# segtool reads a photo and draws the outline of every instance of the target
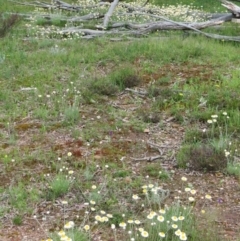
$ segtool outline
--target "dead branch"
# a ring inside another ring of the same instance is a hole
[[[226,0],[222,0],[222,5],[228,9],[232,14],[211,14],[211,15],[202,13],[202,15],[210,20],[202,22],[179,22],[171,20],[163,16],[160,9],[150,9],[144,6],[149,2],[147,0],[143,6],[132,6],[129,4],[121,2],[118,0],[114,0],[105,14],[97,12],[99,7],[99,12],[101,7],[110,3],[101,2],[94,5],[85,6],[83,7],[70,4],[60,0],[54,0],[49,3],[41,1],[34,1],[33,3],[25,2],[20,2],[9,0],[18,4],[34,6],[40,8],[54,10],[59,9],[73,12],[79,16],[68,17],[61,13],[58,15],[54,14],[44,15],[36,15],[51,22],[54,19],[62,20],[70,23],[75,23],[75,26],[78,22],[82,23],[81,27],[76,27],[59,29],[58,33],[66,33],[70,34],[78,33],[82,34],[82,38],[89,38],[102,36],[108,34],[120,35],[125,37],[130,36],[139,37],[146,36],[153,32],[165,30],[191,30],[206,37],[220,40],[240,42],[240,36],[232,37],[234,36],[225,36],[203,32],[200,30],[213,26],[220,25],[229,20],[240,17],[240,7]],[[125,13],[120,13],[120,16],[124,15],[129,16],[135,15],[138,16],[143,15],[155,20],[148,23],[140,23],[122,22],[110,23],[110,20],[117,6],[127,9]],[[93,22],[92,27],[88,22],[92,20],[96,20],[104,18],[102,23]],[[26,15],[30,21],[35,16],[33,13],[32,16]],[[87,13],[88,8],[90,12]]]
[[[146,96],[147,94],[147,92],[145,91],[140,91],[128,88],[126,88],[125,91],[128,91],[135,94],[142,96]]]
[[[239,18],[240,16],[240,7],[236,5],[231,2],[224,0],[220,1],[222,2],[222,6],[223,6],[229,10],[233,15],[234,17]]]
[[[163,157],[163,151],[161,149],[162,147],[166,147],[164,146],[160,146],[156,144],[151,142],[147,142],[147,143],[151,148],[156,149],[157,149],[157,150],[160,154],[161,155],[153,156],[138,158],[130,158],[134,161],[145,161],[150,162],[160,159],[164,158]]]
[[[145,161],[150,162],[154,161],[158,159],[161,159],[163,157],[160,155],[156,156],[154,156],[139,158],[130,158],[134,161]]]
[[[106,31],[98,30],[87,29],[83,29],[79,27],[70,27],[72,28],[67,28],[63,30],[61,30],[61,34],[77,33],[85,35],[100,36],[106,33]]]
[[[81,7],[72,5],[62,1],[58,0],[53,0],[53,4],[58,8],[63,10],[72,11],[78,11],[82,8]]]
[[[105,15],[103,24],[103,28],[106,29],[108,25],[109,20],[113,13],[115,8],[117,7],[119,0],[114,0],[111,4],[109,9],[107,13]]]

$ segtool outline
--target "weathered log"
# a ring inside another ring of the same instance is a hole
[[[240,18],[240,8],[239,6],[234,4],[231,2],[224,0],[222,0],[222,6],[223,6],[229,10],[233,15],[235,18]]]
[[[103,24],[103,28],[106,29],[108,25],[109,20],[113,13],[115,8],[117,7],[119,0],[114,0],[111,4],[111,5],[108,11],[105,15]]]
[[[231,13],[229,14],[212,14],[202,13],[203,16],[210,21],[200,22],[179,22],[173,21],[165,17],[161,13],[161,9],[149,9],[144,7],[148,1],[142,6],[132,6],[124,2],[120,2],[120,0],[114,0],[105,14],[97,12],[98,8],[105,4],[109,6],[109,3],[100,2],[94,5],[84,6],[83,16],[79,16],[81,11],[83,10],[83,7],[70,4],[60,0],[54,0],[49,3],[42,1],[36,1],[32,3],[16,2],[13,0],[8,0],[20,4],[29,5],[41,8],[54,10],[58,9],[70,11],[77,13],[76,16],[68,17],[60,12],[60,15],[52,14],[27,14],[25,15],[27,19],[33,19],[33,16],[49,20],[59,19],[63,21],[76,23],[79,22],[83,22],[82,27],[71,27],[57,30],[58,33],[68,34],[81,33],[83,38],[90,38],[106,34],[110,34],[127,36],[131,35],[139,37],[140,36],[147,36],[149,33],[162,30],[190,30],[207,37],[227,41],[235,41],[240,42],[240,37],[224,36],[203,32],[200,30],[212,26],[219,25],[234,18],[240,18],[240,7],[226,0],[222,0],[222,5],[228,9]],[[110,19],[115,9],[119,5],[126,9],[126,13],[121,13],[126,16],[134,14],[138,16],[141,15],[149,17],[152,21],[148,23],[132,23],[128,22],[120,23],[111,23]],[[89,30],[89,24],[84,22],[95,19],[99,19],[104,17],[103,22],[93,22]],[[91,13],[87,14],[86,10],[90,9]],[[94,9],[96,13],[93,12]],[[199,13],[201,17],[201,13]]]

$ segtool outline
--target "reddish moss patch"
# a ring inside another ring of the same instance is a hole
[[[181,64],[167,64],[165,65],[160,67],[156,72],[152,74],[148,74],[144,73],[142,77],[144,81],[148,83],[154,80],[156,80],[169,76],[172,78],[172,82],[174,82],[176,78],[180,78],[185,80],[192,79],[201,79],[201,81],[208,81],[213,79],[214,73],[214,67],[209,64],[201,64],[183,63]]]

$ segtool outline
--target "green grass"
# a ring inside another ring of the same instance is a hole
[[[36,22],[22,20],[5,34],[0,43],[0,163],[1,199],[0,217],[10,217],[8,221],[15,225],[25,225],[26,221],[33,220],[36,230],[40,228],[50,230],[39,239],[50,237],[55,241],[60,240],[58,233],[62,228],[74,241],[87,241],[101,234],[101,240],[159,240],[173,241],[180,239],[175,233],[179,227],[191,241],[226,241],[218,236],[210,213],[206,208],[206,215],[201,215],[201,210],[209,206],[214,209],[214,203],[204,197],[209,186],[201,187],[190,177],[187,183],[180,180],[186,169],[200,172],[203,176],[197,180],[201,184],[203,179],[205,184],[217,172],[221,172],[234,183],[240,176],[238,161],[239,135],[240,126],[239,103],[240,90],[239,85],[239,44],[208,39],[204,37],[175,31],[161,31],[141,38],[129,39],[125,36],[118,42],[110,41],[108,36],[87,40],[74,36],[67,38],[47,34],[52,23],[54,28],[63,27],[63,23],[58,17],[51,22],[40,18]],[[218,1],[194,1],[191,5],[196,9],[202,9],[208,12],[224,11]],[[32,12],[33,7],[14,4],[7,1],[0,0],[1,12]],[[210,28],[205,31],[219,34],[230,35],[238,31],[239,26],[228,22],[219,29]],[[151,162],[143,161],[146,157],[160,155],[162,159]],[[166,5],[166,1],[155,0],[158,5]],[[149,141],[158,144],[156,148],[149,147]],[[167,5],[177,5],[176,1],[170,0]],[[162,240],[158,232],[163,232],[166,238]],[[210,191],[215,198],[215,185]],[[174,221],[174,216],[179,217],[184,220]],[[69,221],[76,224],[68,229]],[[96,25],[98,19],[88,25]],[[45,222],[43,216],[48,222],[47,228]],[[190,4],[184,0],[182,4]]]

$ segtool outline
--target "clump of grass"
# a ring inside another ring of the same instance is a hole
[[[121,177],[122,178],[126,177],[130,175],[130,172],[127,170],[117,170],[117,171],[113,173],[113,177],[116,178],[118,177],[119,179]]]
[[[228,174],[235,176],[239,178],[240,178],[240,163],[236,162],[228,162],[226,170]]]
[[[210,116],[212,117],[206,121],[210,128],[204,128],[202,131],[195,128],[187,130],[185,137],[185,143],[180,149],[177,155],[178,166],[185,168],[188,167],[195,170],[200,171],[220,171],[224,170],[227,166],[228,161],[227,156],[230,141],[229,143],[230,136],[228,132],[228,121],[229,117],[226,112],[222,112],[221,116],[215,114]]]
[[[159,175],[159,164],[151,163],[145,167],[144,170],[145,171],[147,175],[154,177],[158,177]]]
[[[64,111],[64,122],[69,124],[73,124],[78,122],[80,118],[80,116],[79,109],[75,106],[70,106],[72,107],[67,107]]]
[[[118,86],[119,86],[121,90],[125,89],[126,88],[131,88],[137,86],[141,83],[141,78],[136,74],[134,70],[128,67],[121,69],[116,71],[109,75],[111,76],[109,77],[113,83],[114,83]]]
[[[161,180],[168,180],[171,176],[169,172],[168,171],[162,170],[163,171],[159,171],[158,179],[159,178]]]
[[[22,216],[18,215],[16,215],[13,219],[13,221],[12,219],[13,224],[18,226],[22,225],[23,221]]]
[[[164,87],[164,88],[156,86],[157,85],[151,85],[148,90],[148,92],[149,96],[154,97],[162,97],[160,98],[165,99],[174,98],[172,97],[176,94],[168,87]]]
[[[17,24],[20,20],[19,16],[16,14],[12,14],[7,17],[4,16],[3,13],[0,13],[0,38],[2,38],[6,36],[9,31],[13,28],[13,26]]]
[[[10,188],[9,192],[10,198],[10,202],[12,206],[21,211],[25,211],[27,208],[27,204],[28,194],[23,183],[19,183],[18,185]]]
[[[96,79],[91,81],[88,83],[87,84],[87,88],[90,92],[95,93],[102,95],[112,96],[112,95],[116,94],[119,90],[118,86],[113,82],[107,78],[99,78],[101,79]],[[87,96],[85,96],[86,97],[87,99]],[[86,95],[86,93],[84,94]]]
[[[47,193],[46,196],[47,200],[53,200],[59,197],[61,197],[66,194],[69,190],[71,183],[65,176],[66,175],[58,174],[50,183],[50,188]]]
[[[185,133],[184,139],[184,143],[195,143],[204,142],[202,141],[207,140],[208,136],[206,131],[203,131],[197,128],[193,128],[191,129],[187,129]]]
[[[147,108],[141,108],[138,112],[139,117],[145,122],[148,123],[156,123],[160,122],[161,118],[161,114],[159,112],[151,110]]]
[[[191,147],[190,149],[189,162],[189,168],[197,171],[219,171],[224,170],[227,166],[227,158],[226,158],[224,150],[218,150],[211,146],[202,144],[200,145],[196,145]]]
[[[189,144],[183,145],[180,149],[177,154],[177,162],[179,167],[184,168],[188,167],[189,168],[196,171],[220,171],[224,170],[227,166],[227,162],[228,163],[224,149],[212,146],[212,145],[201,143],[196,143],[191,145]]]

